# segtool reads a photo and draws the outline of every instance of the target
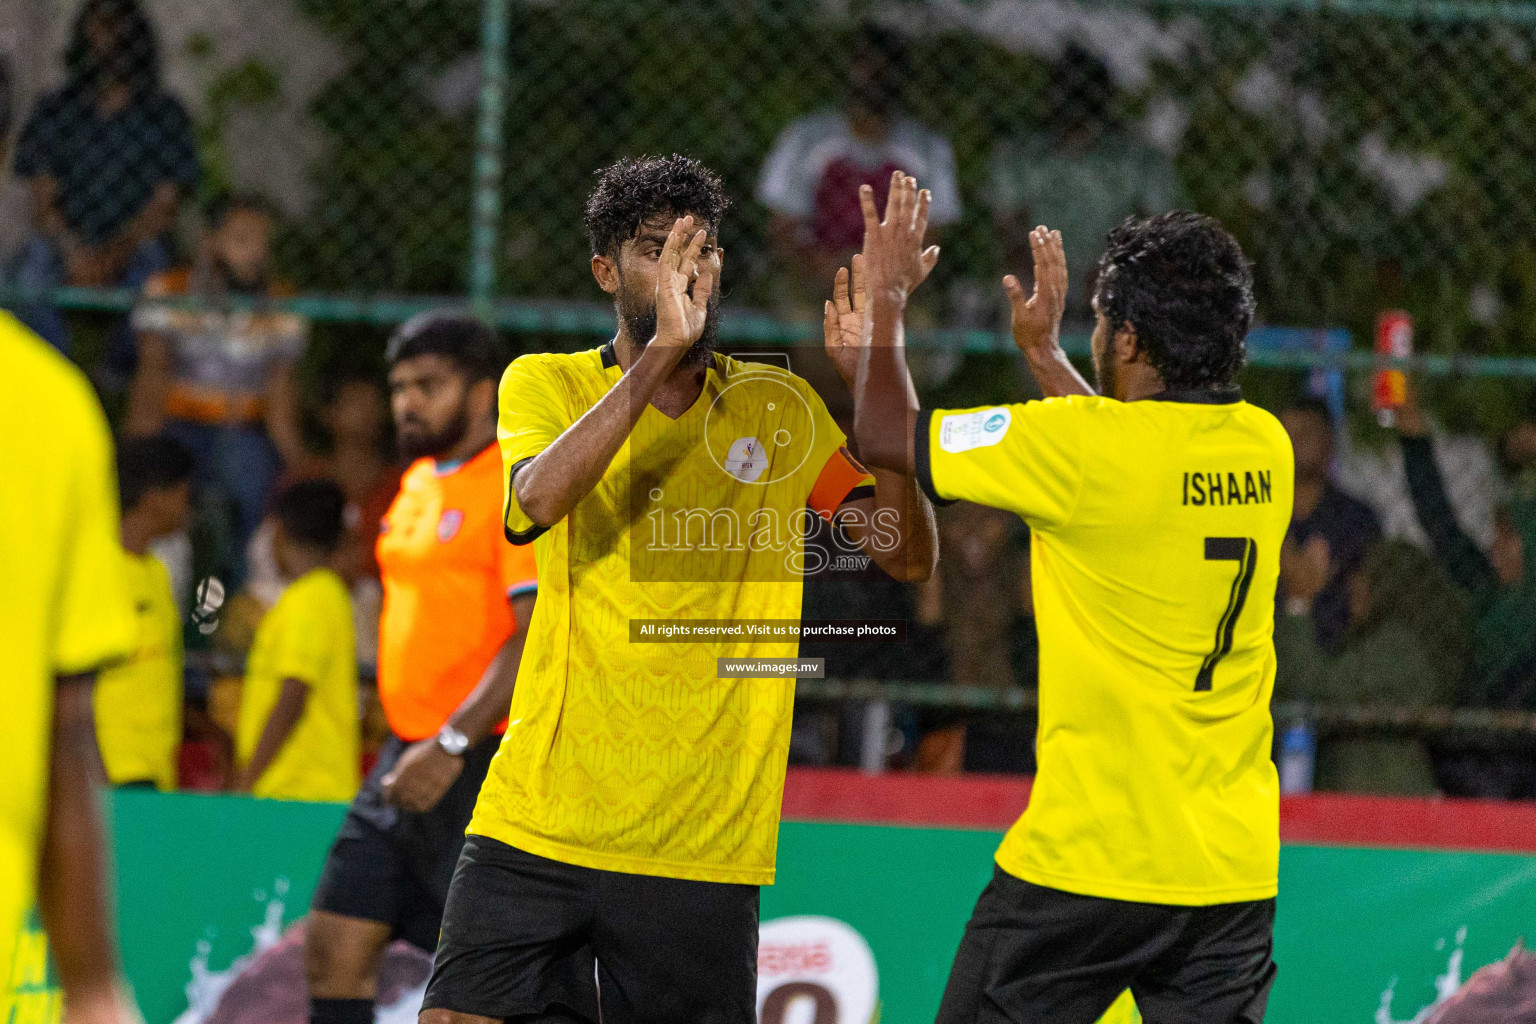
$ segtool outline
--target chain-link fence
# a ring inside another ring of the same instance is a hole
[[[1186,0],[1126,4],[1067,0],[11,0],[0,3],[3,300],[59,346],[126,376],[142,352],[118,315],[146,288],[220,310],[232,292],[328,326],[310,347],[378,357],[379,328],[444,299],[470,300],[529,347],[589,345],[613,314],[592,281],[581,213],[596,169],[621,156],[676,151],[703,159],[723,177],[733,202],[720,236],[726,252],[724,339],[727,342],[816,344],[818,314],[834,270],[858,245],[857,184],[914,172],[935,193],[934,229],[945,250],[913,314],[927,399],[961,405],[1025,398],[1031,387],[1002,334],[1002,272],[1025,270],[1028,227],[1047,222],[1067,237],[1076,356],[1087,353],[1084,333],[1093,266],[1105,232],[1125,215],[1183,206],[1211,213],[1232,228],[1256,263],[1261,320],[1244,386],[1278,409],[1304,391],[1321,399],[1346,441],[1335,474],[1376,510],[1384,533],[1434,547],[1412,495],[1404,449],[1369,413],[1370,340],[1380,310],[1408,309],[1416,323],[1425,397],[1443,427],[1440,463],[1457,517],[1482,563],[1373,563],[1378,595],[1402,580],[1445,575],[1453,597],[1436,620],[1416,621],[1430,674],[1460,681],[1468,663],[1515,642],[1536,587],[1499,576],[1500,538],[1523,537],[1507,483],[1536,467],[1536,3]],[[950,662],[893,668],[887,679],[948,678],[967,686],[1008,677],[1025,683],[1032,654],[974,635],[976,620],[946,624],[943,594],[895,611],[935,629]],[[291,320],[246,321],[240,343],[293,353]],[[207,396],[186,388],[191,418],[256,422],[256,406],[195,406]],[[1028,617],[999,553],[966,586],[1014,588],[1004,601]],[[251,390],[240,345],[224,353],[226,398]],[[196,338],[201,323],[140,318],[137,327]],[[1479,698],[1495,707],[1536,709],[1536,693]],[[956,653],[981,644],[982,668],[956,669]],[[1536,666],[1503,662],[1489,671],[1536,680]],[[1483,634],[1479,609],[1455,601],[1499,599]],[[1355,703],[1400,702],[1390,693],[1353,693]],[[955,527],[967,537],[992,536],[986,523]]]
[[[849,249],[849,189],[891,164],[907,164],[939,191],[945,257],[929,301],[931,322],[984,329],[997,323],[997,273],[1018,266],[1020,227],[1041,219],[1064,227],[1074,270],[1085,279],[1106,226],[1124,214],[1184,204],[1219,216],[1236,231],[1258,264],[1263,315],[1271,324],[1343,326],[1363,335],[1379,307],[1404,306],[1416,312],[1428,350],[1531,353],[1536,291],[1536,6],[1522,4],[1201,2],[1116,4],[1029,0],[715,0],[696,2],[446,0],[38,0],[0,15],[0,43],[7,44],[12,179],[5,230],[14,287],[133,286],[153,260],[135,262],[124,236],[176,239],[164,262],[193,258],[200,201],[229,190],[263,194],[280,213],[276,265],[302,294],[362,297],[489,293],[520,300],[593,300],[580,219],[593,170],[620,155],[675,150],[702,158],[722,173],[737,204],[724,227],[730,304],[800,321],[825,289],[818,273]],[[327,319],[389,319],[403,309],[310,304]],[[113,251],[75,256],[32,244],[40,235]],[[175,185],[174,217],[146,207],[162,182]],[[546,325],[588,332],[593,323],[578,315]],[[115,77],[133,85],[132,97],[104,97]],[[56,185],[50,206],[38,207],[40,178]]]

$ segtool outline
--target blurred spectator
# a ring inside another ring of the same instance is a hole
[[[1504,467],[1512,479],[1514,492],[1521,497],[1536,497],[1536,416],[1525,416],[1501,438],[1500,453]]]
[[[334,377],[324,390],[330,397],[320,414],[327,447],[323,453],[310,453],[288,475],[293,479],[330,479],[338,484],[346,498],[346,531],[334,564],[349,586],[353,604],[357,657],[362,671],[371,676],[377,665],[379,620],[383,596],[375,550],[382,520],[400,487],[401,470],[390,457],[388,441],[389,406],[383,378],[359,369]],[[253,539],[251,548],[261,545],[265,528]],[[261,588],[274,596],[272,588]]]
[[[1348,429],[1337,429],[1333,479],[1350,495],[1367,503],[1376,515],[1384,537],[1407,540],[1428,551],[1433,545],[1420,523],[1408,485],[1401,446],[1388,439],[1385,445],[1357,443]],[[1475,435],[1450,433],[1427,421],[1434,457],[1458,525],[1484,551],[1493,543],[1495,510],[1508,495],[1508,485],[1484,438]],[[1375,440],[1374,432],[1366,439]]]
[[[1341,492],[1330,479],[1334,452],[1334,425],[1329,408],[1323,399],[1305,397],[1292,401],[1278,415],[1290,438],[1295,456],[1295,496],[1289,542],[1304,546],[1314,535],[1325,538],[1330,555],[1330,577],[1312,601],[1310,615],[1316,631],[1317,642],[1327,653],[1337,653],[1338,645],[1350,622],[1350,606],[1346,580],[1360,565],[1368,548],[1382,536],[1375,514],[1366,504]]]
[[[1471,665],[1461,702],[1469,706],[1536,711],[1536,501],[1521,497],[1501,506],[1494,518],[1495,536],[1487,555],[1459,525],[1452,510],[1430,442],[1428,420],[1412,398],[1397,416],[1407,481],[1417,514],[1448,574],[1468,593],[1474,616]],[[1536,797],[1536,760],[1528,751],[1485,755],[1470,752],[1442,759],[1446,785],[1454,794],[1512,799]]]
[[[921,587],[918,620],[941,628],[948,654],[950,682],[962,686],[1004,688],[1035,684],[1036,672],[1027,529],[1013,514],[964,501],[939,510],[940,562],[936,573]],[[992,714],[970,717],[934,716],[918,747],[916,768],[944,774],[961,771],[1029,772],[1034,770],[1033,723]]]
[[[898,36],[870,25],[860,31],[848,67],[844,106],[802,116],[783,129],[766,160],[757,187],[757,198],[771,211],[770,235],[781,268],[795,293],[788,297],[792,302],[817,310],[836,272],[862,244],[863,220],[857,189],[864,184],[873,186],[878,207],[883,210],[892,173],[900,168],[933,193],[929,227],[936,228],[958,221],[961,210],[953,151],[947,139],[900,112],[900,91],[907,78],[905,45]]]
[[[387,426],[389,411],[381,377],[358,368],[330,376],[320,390],[331,397],[320,412],[324,450],[309,452],[283,476],[285,484],[310,479],[336,482],[345,497],[343,538],[331,563],[348,586],[352,609],[355,654],[362,683],[371,684],[377,671],[380,617],[384,598],[374,551],[382,518],[399,489],[400,469],[391,459]],[[279,568],[274,549],[275,520],[269,516],[256,530],[245,549],[246,572],[239,588],[226,606],[213,639],[217,649],[244,662],[263,618],[280,600],[290,581]],[[364,688],[365,713],[363,742],[365,754],[375,752],[386,736],[375,689],[368,684]],[[213,687],[222,690],[228,682],[220,679]]]
[[[1099,258],[1108,233],[1128,216],[1157,214],[1183,205],[1182,193],[1176,169],[1167,155],[1114,126],[1111,105],[1115,89],[1105,63],[1078,44],[1070,44],[1051,70],[1044,131],[1031,137],[1003,139],[994,146],[990,176],[990,205],[1009,269],[1032,266],[1028,234],[1039,223],[1062,232],[1069,268],[1069,313],[1086,316]]]
[[[265,308],[265,301],[291,294],[291,289],[273,278],[271,268],[273,217],[267,204],[255,197],[235,197],[215,203],[193,267],[157,275],[146,283],[142,302],[132,315],[141,357],[131,385],[126,430],[130,435],[164,431],[188,446],[196,461],[199,482],[233,510],[218,565],[237,583],[243,576],[243,549],[262,518],[268,496],[283,464],[298,465],[305,459],[295,367],[307,344],[308,324],[302,317]],[[198,308],[182,308],[173,300],[199,298]]]
[[[1287,599],[1274,629],[1278,664],[1275,700],[1408,708],[1448,707],[1464,667],[1465,601],[1428,554],[1402,541],[1386,542],[1372,548],[1357,567],[1344,576],[1350,623],[1334,655],[1320,647],[1312,617],[1316,598],[1336,575],[1325,536],[1315,533],[1302,545],[1288,539],[1281,555],[1281,588]],[[1317,752],[1315,787],[1320,790],[1426,796],[1437,790],[1429,748],[1418,738],[1323,734]]]
[[[331,481],[307,481],[290,486],[274,501],[274,555],[290,586],[258,626],[244,681],[237,728],[238,790],[260,797],[318,801],[349,801],[361,784],[358,687],[350,602],[344,582],[331,566],[343,536],[345,496]]]
[[[23,288],[49,288],[64,285],[137,288],[171,263],[165,237],[174,221],[180,199],[199,179],[199,167],[191,122],[180,102],[162,90],[157,34],[138,0],[86,0],[75,20],[65,57],[66,83],[59,91],[43,96],[30,113],[17,144],[15,174],[29,183],[33,205],[33,234],[19,254],[13,278]],[[38,305],[20,310],[21,318],[54,346],[67,353],[69,344],[63,313],[58,308]],[[119,332],[107,353],[113,369],[126,373],[132,364],[131,340]]]
[[[381,376],[362,369],[345,371],[331,377],[322,390],[329,397],[319,414],[326,448],[323,452],[306,452],[302,461],[292,466],[290,474],[294,479],[328,478],[338,483],[347,499],[347,534],[338,563],[344,576],[350,581],[371,577],[376,580],[380,574],[374,553],[380,522],[399,488],[401,472],[391,457],[388,432],[390,416],[385,380]]]
[[[864,569],[843,568],[837,563],[859,549],[840,529],[813,516],[807,524],[806,548],[808,565],[825,567],[805,577],[802,620],[901,620],[909,622],[907,641],[903,645],[886,641],[837,641],[813,637],[801,643],[801,658],[823,658],[826,679],[895,681],[931,678],[920,659],[933,651],[911,628],[911,590],[865,559]],[[795,764],[862,764],[866,702],[842,702],[834,708],[797,707],[791,738],[791,762]],[[900,706],[893,712],[893,724],[903,741],[887,743],[890,763],[899,767],[911,762],[916,732],[916,716]]]
[[[1027,580],[1028,555],[1019,543],[1019,535],[1028,536],[1019,519],[1011,513],[966,502],[939,510],[941,546],[939,568],[924,586],[925,595],[936,595],[949,649],[950,681],[959,685],[1001,687],[1015,685],[1008,634],[1024,607],[1019,582]]]
[[[192,462],[190,454],[179,443],[162,436],[125,440],[117,450],[117,468],[121,502],[121,537],[124,565],[137,612],[138,639],[130,659],[100,672],[94,692],[94,710],[98,743],[109,782],[115,786],[150,786],[165,791],[177,787],[177,756],[182,737],[183,689],[181,622],[166,569],[149,551],[150,542],[182,529],[187,519]]]

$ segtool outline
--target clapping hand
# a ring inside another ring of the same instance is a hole
[[[709,302],[718,281],[720,262],[716,251],[701,256],[706,245],[707,231],[703,229],[693,230],[693,217],[686,216],[676,221],[660,254],[656,290],[656,335],[652,344],[668,353],[674,365],[701,336],[707,319]]]
[[[851,271],[847,268],[839,268],[834,283],[834,298],[825,303],[823,328],[826,352],[846,384],[852,390],[857,367],[859,349],[868,344],[865,318],[867,303],[863,255],[857,254],[852,257]]]
[[[939,246],[923,247],[928,221],[931,197],[928,190],[918,190],[915,178],[898,171],[893,173],[883,220],[877,215],[873,190],[869,185],[861,185],[859,193],[865,226],[863,253],[869,295],[877,299],[888,299],[902,306],[913,290],[924,281],[938,261]]]
[[[1060,329],[1068,292],[1068,276],[1061,233],[1039,226],[1029,234],[1034,266],[1034,291],[1027,297],[1020,279],[1011,274],[1004,277],[1003,284],[1010,303],[1012,332],[1017,347],[1026,355],[1051,351],[1059,347]]]

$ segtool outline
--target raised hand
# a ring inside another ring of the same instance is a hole
[[[939,248],[935,246],[923,247],[928,221],[931,196],[928,190],[918,190],[915,178],[896,170],[892,177],[884,218],[880,218],[876,210],[873,188],[862,184],[859,192],[865,227],[863,251],[869,295],[904,303],[912,291],[926,278],[938,261]]]
[[[823,328],[826,352],[847,385],[852,390],[857,367],[859,349],[868,344],[866,325],[867,296],[865,287],[864,258],[860,253],[852,257],[851,271],[847,268],[840,268],[835,276],[833,298],[825,303]]]
[[[717,284],[720,266],[718,256],[701,257],[708,233],[703,228],[693,232],[693,217],[687,216],[676,220],[660,255],[657,274],[656,297],[657,326],[652,345],[667,351],[676,363],[701,336],[707,318],[709,300]]]
[[[1019,279],[1011,274],[1004,277],[1003,284],[1010,303],[1012,332],[1016,345],[1026,356],[1054,350],[1059,347],[1060,328],[1067,297],[1068,278],[1061,233],[1039,226],[1029,234],[1034,266],[1034,292],[1027,296]]]

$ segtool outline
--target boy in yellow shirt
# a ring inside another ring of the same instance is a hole
[[[360,753],[358,687],[351,608],[346,584],[329,565],[343,535],[345,498],[334,482],[320,480],[297,483],[280,494],[273,507],[273,554],[289,586],[259,626],[247,665],[236,735],[237,790],[261,797],[316,801],[349,801],[360,786]]]
[[[93,698],[97,740],[108,781],[115,786],[152,786],[162,791],[176,788],[177,758],[182,735],[183,678],[181,624],[166,567],[147,549],[153,541],[185,526],[193,465],[190,453],[176,441],[161,435],[126,440],[117,451],[117,466],[121,509],[122,576],[127,581],[135,609],[136,637],[134,652],[127,660],[100,672]]]

